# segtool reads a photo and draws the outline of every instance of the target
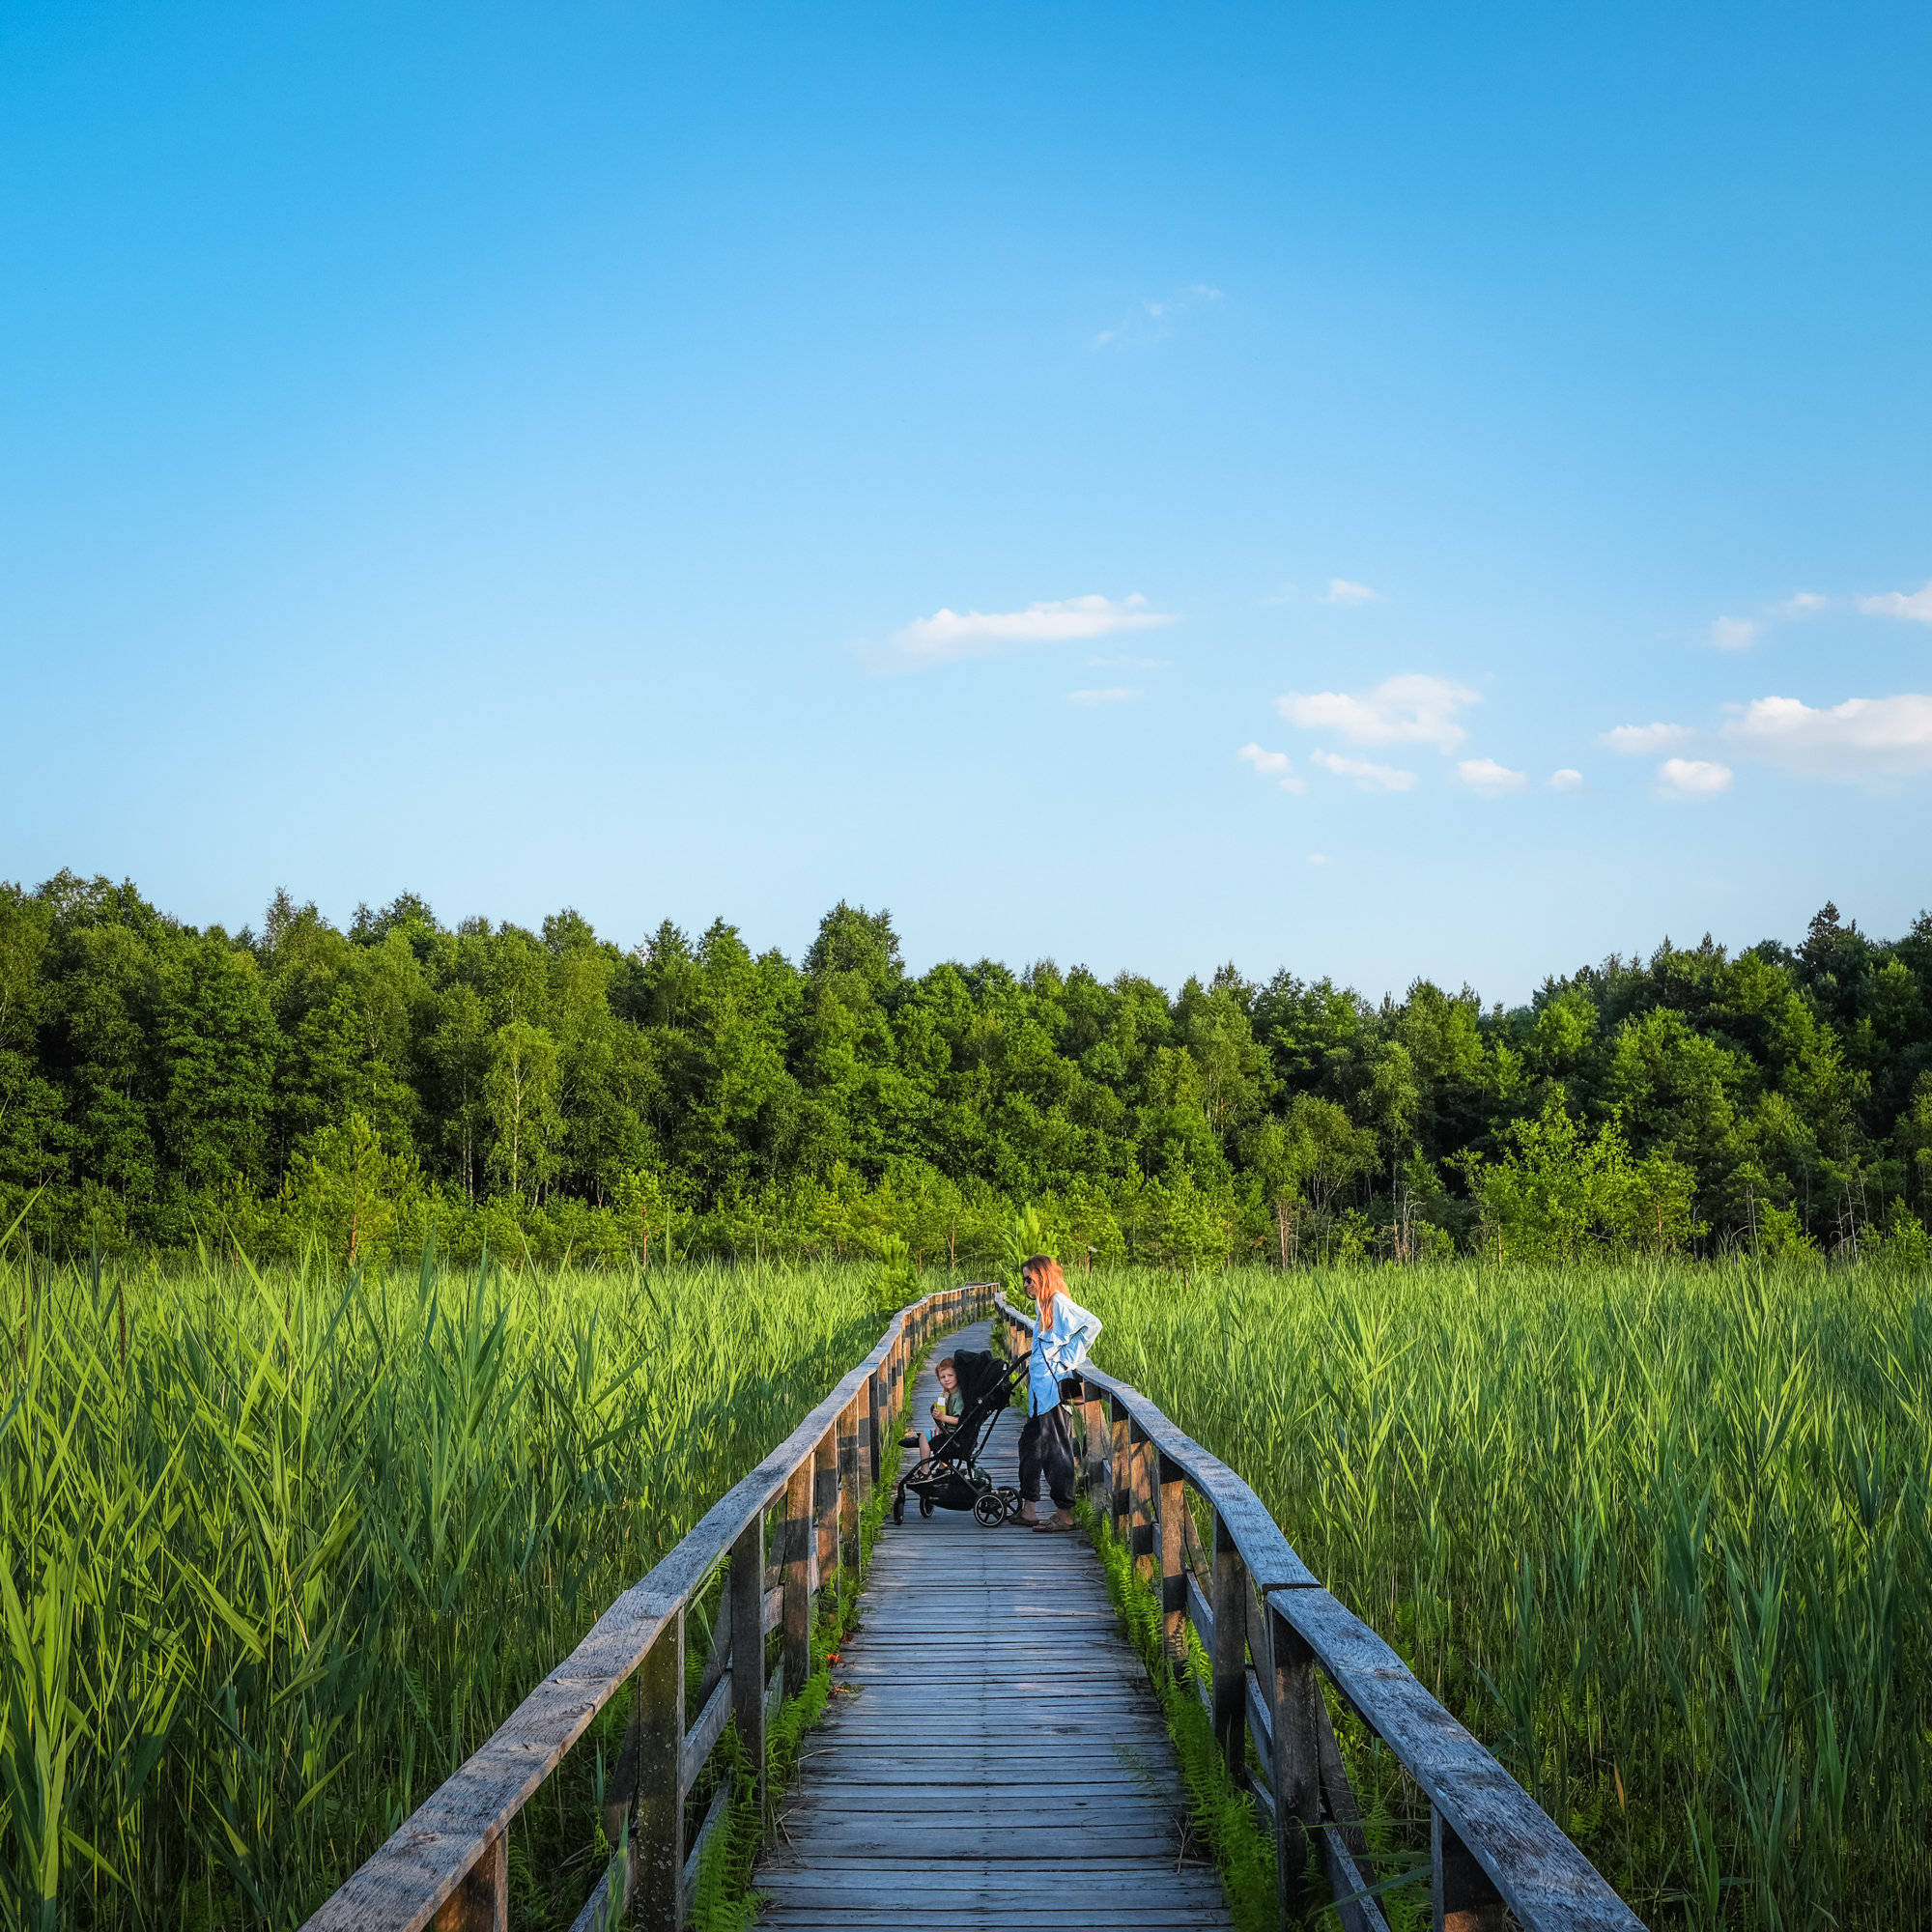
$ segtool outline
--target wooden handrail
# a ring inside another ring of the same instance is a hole
[[[1251,1736],[1268,1780],[1250,1782],[1276,1833],[1283,1919],[1302,1918],[1328,1901],[1304,1895],[1301,1879],[1312,1833],[1334,1899],[1363,1890],[1366,1843],[1313,1667],[1319,1665],[1350,1707],[1391,1750],[1431,1801],[1434,1926],[1453,1932],[1492,1932],[1506,1908],[1526,1932],[1638,1932],[1643,1923],[1505,1769],[1429,1693],[1388,1645],[1320,1584],[1245,1481],[1179,1430],[1140,1391],[1087,1365],[1080,1370],[1088,1495],[1107,1497],[1115,1529],[1149,1580],[1159,1576],[1167,1654],[1178,1670],[1187,1660],[1182,1619],[1192,1622],[1213,1667],[1213,1690],[1206,1697],[1231,1773],[1246,1778],[1246,1742]],[[1190,1485],[1213,1506],[1210,1604],[1185,1559],[1192,1527],[1183,1488]],[[1343,1908],[1347,1932],[1387,1932],[1373,1899]],[[995,1293],[994,1303],[1015,1345],[1031,1341],[1031,1319]]]
[[[624,1593],[472,1757],[469,1758],[308,1920],[306,1932],[500,1932],[507,1923],[507,1830],[512,1819],[625,1684],[638,1680],[620,1770],[630,1782],[607,1814],[608,1835],[624,1843],[578,1918],[575,1932],[604,1932],[634,1907],[638,1925],[674,1932],[686,1918],[703,1848],[726,1812],[729,1787],[722,1787],[688,1852],[683,1842],[684,1803],[729,1717],[735,1717],[763,1799],[766,1724],[788,1684],[796,1690],[809,1674],[810,1614],[822,1579],[858,1561],[858,1514],[879,1480],[889,1424],[905,1403],[904,1377],[927,1340],[982,1308],[991,1285],[972,1284],[931,1293],[895,1315],[878,1344],[757,1467],[732,1488],[645,1577]],[[696,1723],[686,1730],[684,1616],[692,1601],[727,1556],[730,1574]],[[781,1589],[766,1592],[766,1513],[783,1498]],[[784,1654],[770,1679],[763,1670],[765,1634],[782,1627]],[[729,1632],[758,1633],[741,1657]]]

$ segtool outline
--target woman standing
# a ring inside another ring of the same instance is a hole
[[[1097,1317],[1074,1304],[1065,1292],[1061,1267],[1050,1256],[1031,1257],[1022,1266],[1022,1284],[1037,1305],[1029,1371],[1029,1416],[1022,1428],[1018,1445],[1022,1505],[1018,1520],[1040,1533],[1062,1533],[1073,1528],[1075,1460],[1066,1411],[1062,1404],[1061,1380],[1075,1374],[1102,1326]],[[1043,1476],[1055,1505],[1055,1515],[1042,1521],[1037,1513]]]

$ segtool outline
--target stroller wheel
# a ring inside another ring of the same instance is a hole
[[[1022,1501],[1019,1492],[1011,1486],[1003,1486],[995,1492],[1004,1509],[1005,1520],[1016,1520],[1019,1517]]]
[[[920,1510],[923,1518],[930,1518],[934,1512],[935,1504],[930,1496],[922,1495],[920,1499]]]
[[[905,1511],[903,1493],[895,1497],[892,1511],[892,1519],[895,1526],[903,1525]]]
[[[1007,1514],[1004,1503],[997,1494],[988,1492],[977,1497],[972,1508],[976,1522],[983,1527],[999,1526],[1005,1522]]]

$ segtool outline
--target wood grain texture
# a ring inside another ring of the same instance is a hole
[[[1275,1623],[1291,1625],[1362,1719],[1392,1748],[1524,1927],[1564,1927],[1568,1932],[1634,1932],[1642,1923],[1566,1836],[1483,1747],[1434,1699],[1382,1639],[1323,1590],[1270,1592],[1268,1602]]]

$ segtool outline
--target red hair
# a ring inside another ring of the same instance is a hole
[[[1029,1258],[1022,1265],[1022,1277],[1032,1276],[1045,1287],[1046,1294],[1038,1301],[1039,1320],[1043,1325],[1052,1319],[1054,1297],[1065,1292],[1065,1280],[1060,1264],[1052,1256],[1041,1254]]]

